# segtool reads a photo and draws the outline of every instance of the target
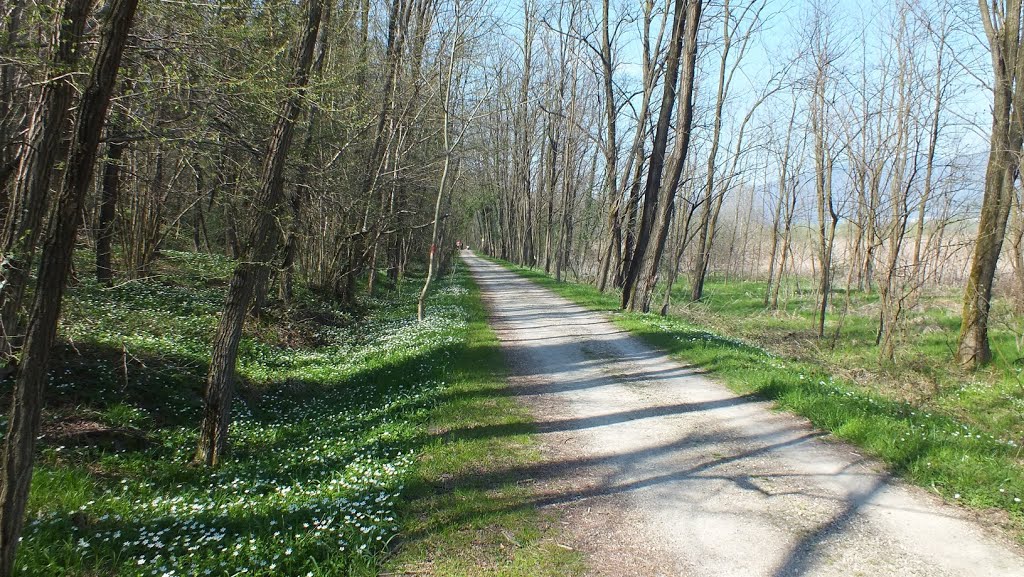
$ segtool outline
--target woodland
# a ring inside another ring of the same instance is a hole
[[[195,400],[175,457],[206,476],[235,465],[231,434],[239,426],[239,396],[276,371],[259,348],[286,320],[309,314],[343,326],[373,308],[411,311],[424,333],[441,343],[460,321],[430,298],[462,293],[454,244],[614,296],[623,311],[682,316],[779,351],[846,367],[892,398],[927,404],[970,380],[994,391],[983,400],[944,408],[994,436],[1019,443],[1024,407],[1019,363],[1024,356],[1024,200],[1019,176],[1024,143],[1024,8],[1019,0],[970,3],[951,0],[809,1],[359,0],[243,1],[147,0],[9,0],[0,7],[0,373],[7,413],[0,475],[0,577],[18,573],[18,547],[26,528],[35,464],[62,462],[43,438],[63,394],[54,371],[99,334],[82,328],[112,319],[121,306],[153,316],[185,310],[163,329],[194,331],[185,372]],[[133,370],[149,366],[125,333],[105,343],[123,369],[125,394]],[[189,321],[189,294],[203,316]],[[389,403],[427,391],[386,396]]]

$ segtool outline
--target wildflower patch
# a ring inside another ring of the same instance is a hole
[[[146,434],[147,444],[129,448],[90,444],[43,444],[17,566],[24,575],[114,575],[137,576],[220,575],[338,575],[370,572],[400,529],[396,512],[419,450],[427,440],[424,420],[445,390],[445,366],[464,343],[466,328],[465,291],[441,288],[432,301],[427,322],[416,323],[413,298],[368,303],[371,313],[359,322],[325,325],[314,348],[284,348],[262,339],[258,328],[247,332],[239,373],[249,390],[236,399],[230,434],[230,457],[222,467],[212,470],[192,464],[199,408],[195,391],[200,387],[217,289],[192,270],[196,256],[180,256],[177,264],[203,282],[193,287],[139,283],[138,292],[84,285],[68,298],[78,306],[61,331],[79,351],[51,373],[52,405],[92,416],[99,422],[117,422]],[[139,361],[126,356],[127,382],[116,358],[90,357],[90,352],[110,347],[117,342]],[[311,306],[332,307],[309,296]],[[186,293],[200,305],[190,309]],[[143,402],[148,388],[155,399]]]

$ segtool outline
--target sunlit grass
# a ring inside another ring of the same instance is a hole
[[[919,295],[917,305],[905,312],[894,361],[880,361],[876,338],[879,312],[877,292],[837,291],[826,324],[826,338],[818,339],[813,333],[816,304],[814,292],[797,292],[791,281],[784,289],[780,310],[771,312],[763,307],[764,283],[715,279],[709,283],[701,303],[687,303],[688,294],[675,293],[673,311],[684,318],[783,355],[812,362],[827,371],[856,382],[859,387],[911,403],[927,409],[946,412],[987,435],[1020,441],[1024,440],[1024,382],[1022,378],[1021,352],[1012,327],[1024,328],[1024,319],[1009,310],[1007,299],[996,300],[990,336],[995,357],[990,365],[974,373],[961,370],[953,360],[959,328],[959,294],[955,289],[931,287]]]
[[[417,473],[408,486],[409,505],[403,509],[408,526],[400,537],[401,549],[397,557],[387,561],[388,572],[458,577],[483,576],[561,577],[582,574],[584,568],[580,554],[558,545],[558,526],[552,514],[539,512],[530,503],[536,489],[516,471],[527,471],[541,458],[531,434],[536,431],[528,411],[505,393],[505,366],[496,335],[487,325],[486,314],[475,286],[471,286],[467,346],[454,360],[442,401],[435,407],[430,419],[433,441],[423,449]],[[475,434],[500,427],[502,434]],[[453,479],[469,481],[453,485]]]

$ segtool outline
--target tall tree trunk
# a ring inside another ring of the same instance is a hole
[[[44,245],[25,345],[15,381],[8,429],[3,450],[3,467],[0,471],[0,577],[12,576],[32,474],[35,443],[38,435],[49,356],[55,338],[60,310],[85,195],[91,182],[98,145],[114,84],[138,0],[110,0],[101,32],[95,62],[80,101],[78,120],[56,210]]]
[[[617,106],[614,92],[613,79],[614,65],[609,34],[610,23],[609,8],[609,0],[602,0],[601,52],[600,50],[605,118],[605,140],[604,144],[605,162],[605,172],[603,189],[611,204],[608,215],[608,222],[610,238],[601,261],[598,276],[598,290],[604,293],[611,264],[613,249],[617,253],[621,240],[621,195],[617,194],[616,183],[617,153]]]
[[[124,152],[128,144],[124,133],[127,114],[115,111],[107,129],[107,152],[104,160],[101,184],[101,194],[97,236],[96,241],[96,280],[104,286],[111,286],[113,277],[112,254],[116,210],[120,195],[122,167]],[[131,83],[125,80],[121,90],[126,93],[131,90]]]
[[[443,85],[444,95],[442,105],[442,141],[445,155],[443,160],[442,171],[434,207],[430,250],[426,277],[417,300],[417,318],[421,323],[425,317],[425,302],[437,265],[441,210],[451,171],[451,166],[455,148],[461,140],[465,130],[452,140],[450,133],[451,129],[452,103],[453,99],[455,64],[457,48],[461,45],[460,26],[460,5],[457,0],[454,5],[455,11],[455,33],[452,39],[448,57],[447,78]]]
[[[680,84],[679,112],[676,121],[676,140],[671,163],[671,168],[660,188],[659,211],[657,227],[652,254],[646,265],[639,297],[632,300],[631,310],[641,309],[644,313],[649,311],[662,258],[674,216],[675,199],[681,176],[688,155],[693,115],[693,94],[696,75],[697,34],[699,30],[703,4],[702,0],[687,0],[681,40],[684,44],[682,48],[682,73]]]
[[[644,154],[644,144],[649,133],[647,127],[650,114],[650,107],[657,77],[656,54],[661,52],[661,45],[667,20],[667,10],[663,19],[652,50],[651,41],[651,25],[654,4],[653,0],[644,0],[643,5],[643,26],[642,39],[643,91],[641,104],[637,116],[637,123],[632,144],[625,158],[621,181],[618,190],[618,195],[624,195],[628,188],[629,194],[627,199],[620,229],[621,246],[616,242],[614,246],[614,254],[619,265],[615,270],[614,287],[621,288],[630,269],[636,245],[637,215],[641,197],[641,180],[645,163]]]
[[[0,62],[0,215],[8,213],[11,190],[11,180],[17,167],[18,139],[24,128],[25,115],[24,110],[25,103],[18,88],[24,84],[21,72],[14,61],[17,57],[15,51],[14,58]],[[30,3],[25,0],[16,0],[7,4],[7,10],[0,22],[0,33],[6,46],[10,49],[24,44],[22,26],[25,10]],[[0,217],[0,228],[4,225]]]
[[[834,159],[830,138],[828,109],[830,105],[828,94],[832,61],[828,34],[823,29],[823,15],[816,14],[815,36],[812,40],[813,62],[815,69],[809,111],[813,145],[814,175],[818,223],[818,263],[820,271],[818,313],[816,321],[818,337],[824,337],[825,323],[831,291],[834,241],[838,217],[832,192]]]
[[[685,0],[674,0],[673,27],[668,53],[666,57],[663,94],[649,162],[648,174],[643,196],[644,202],[639,229],[636,238],[636,245],[630,257],[629,267],[623,278],[621,305],[623,309],[636,309],[634,294],[638,284],[656,218],[667,150],[668,136],[674,110],[686,19]]]
[[[276,247],[277,235],[275,212],[283,198],[283,174],[294,131],[294,125],[302,109],[304,95],[323,12],[323,0],[309,0],[306,26],[297,48],[293,76],[287,87],[292,94],[281,106],[267,149],[258,190],[253,199],[253,207],[257,211],[254,224],[244,249],[242,259],[236,264],[214,338],[210,367],[204,393],[204,404],[196,460],[209,466],[219,465],[227,445],[227,437],[238,350],[244,321],[258,282],[263,276]]]
[[[545,274],[549,274],[551,270],[551,263],[554,252],[553,240],[555,193],[557,182],[557,150],[559,145],[556,134],[553,118],[548,118],[548,136],[547,167],[548,175],[546,184],[548,190],[545,234],[544,269]]]
[[[307,124],[307,132],[302,149],[302,162],[296,180],[296,184],[288,203],[291,217],[285,235],[279,296],[286,305],[290,304],[293,294],[295,267],[298,254],[299,234],[301,227],[300,218],[304,201],[309,194],[309,173],[313,155],[313,142],[319,125],[320,107],[315,103],[311,103]],[[322,72],[328,46],[327,42],[331,27],[331,10],[327,9],[322,17],[322,24],[319,29],[314,61],[311,65],[311,76],[318,77]]]
[[[119,122],[112,122],[111,125],[117,125],[117,135],[109,130],[107,155],[104,160],[96,251],[96,277],[98,282],[105,286],[111,286],[113,277],[112,254],[112,246],[114,238],[114,225],[116,217],[116,208],[120,194],[121,180],[121,169],[123,154],[128,144],[120,132],[123,124]]]
[[[935,91],[933,95],[933,106],[928,135],[928,149],[926,157],[926,166],[922,194],[918,209],[918,213],[913,256],[913,269],[918,278],[918,285],[923,284],[925,276],[922,258],[922,246],[924,234],[926,211],[933,189],[933,178],[937,146],[941,123],[941,114],[945,93],[945,81],[943,63],[946,44],[944,36],[936,47],[936,66]],[[944,14],[940,30],[946,30]]]
[[[61,137],[66,131],[75,89],[72,77],[64,71],[74,69],[79,56],[79,46],[92,0],[66,0],[58,29],[53,39],[55,47],[45,74],[56,76],[45,84],[39,101],[30,119],[25,142],[20,150],[14,185],[3,220],[0,266],[0,375],[12,370],[13,355],[23,333],[19,316],[23,298],[49,203],[50,178],[59,154],[62,150]]]
[[[729,53],[732,45],[730,31],[730,7],[729,0],[725,0],[723,4],[723,45],[719,63],[717,87],[713,121],[712,136],[708,156],[702,213],[697,234],[697,250],[695,254],[690,300],[695,302],[702,299],[707,263],[710,257],[711,216],[713,200],[715,193],[716,162],[720,141],[722,122],[722,115],[725,98],[732,75],[727,75],[727,68]]]
[[[1024,89],[1018,85],[1024,77],[1024,54],[1021,49],[1024,39],[1021,35],[1022,0],[1012,0],[999,6],[1003,13],[992,14],[986,2],[978,1],[992,56],[994,76],[993,90],[994,94],[991,145],[986,172],[984,192],[976,242],[963,301],[962,319],[956,356],[961,365],[972,368],[988,362],[992,358],[988,338],[988,321],[993,282],[1006,228],[1019,169],[1024,131]]]
[[[905,36],[907,29],[906,12],[902,11],[897,47],[900,51],[898,73],[895,89],[898,93],[897,99],[894,155],[890,178],[890,192],[891,218],[888,237],[888,252],[886,262],[885,277],[880,282],[880,324],[877,339],[879,347],[879,361],[894,361],[898,330],[903,317],[904,285],[899,278],[899,265],[910,214],[908,197],[916,177],[920,148],[919,144],[912,150],[910,146],[912,114],[912,72],[914,64],[912,51],[905,47]]]
[[[639,146],[627,160],[627,167],[623,174],[633,177],[628,182],[630,192],[627,200],[623,227],[625,232],[622,247],[620,267],[616,272],[616,276],[614,280],[614,285],[617,289],[622,287],[627,273],[631,266],[633,255],[635,251],[638,213],[641,197],[641,180],[643,173],[644,163],[642,146]],[[631,175],[630,166],[633,166]]]
[[[787,179],[789,148],[789,137],[792,131],[788,131],[786,143],[781,155],[779,171],[780,177],[778,181],[776,204],[773,213],[768,268],[768,275],[763,303],[768,308],[775,278],[775,271],[780,241],[780,232],[779,228],[781,223],[783,208],[786,204]]]

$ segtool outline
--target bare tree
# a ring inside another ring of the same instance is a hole
[[[660,266],[674,217],[675,201],[682,173],[688,156],[692,130],[694,109],[693,97],[696,76],[697,38],[702,14],[703,4],[700,0],[689,0],[686,7],[684,29],[684,40],[680,81],[680,93],[676,123],[674,148],[670,161],[670,168],[660,186],[665,197],[659,200],[658,223],[653,252],[645,266],[640,298],[634,298],[633,308],[648,312],[652,300]]]
[[[470,119],[464,119],[458,133],[452,136],[452,126],[455,115],[455,95],[465,91],[456,72],[457,55],[464,48],[465,32],[463,25],[462,2],[455,0],[454,7],[453,29],[451,33],[446,73],[439,76],[442,112],[441,129],[443,150],[442,169],[434,206],[430,249],[426,276],[417,301],[417,315],[419,322],[425,319],[425,302],[437,264],[438,246],[442,203],[450,186],[450,181],[455,179],[452,173],[456,150],[460,145],[466,133]]]
[[[904,315],[905,280],[901,274],[900,260],[910,214],[909,197],[916,178],[920,140],[915,137],[913,126],[915,109],[914,104],[918,95],[915,89],[914,75],[917,62],[914,43],[908,23],[910,15],[908,8],[904,6],[900,10],[893,52],[898,60],[893,85],[895,100],[892,112],[895,118],[892,140],[889,198],[891,213],[887,236],[888,242],[886,264],[880,286],[880,300],[881,306],[877,339],[880,360],[890,361],[894,359],[897,333]]]
[[[764,305],[772,310],[777,309],[779,289],[785,272],[786,255],[795,210],[796,194],[795,180],[791,175],[792,139],[797,109],[797,99],[794,93],[790,115],[781,147],[778,151],[778,165],[777,196],[772,223],[767,285],[764,298]]]
[[[634,293],[638,289],[642,269],[646,270],[645,281],[649,291],[653,288],[660,258],[673,215],[675,190],[682,170],[682,163],[678,163],[678,173],[670,174],[671,186],[662,186],[669,131],[676,103],[677,87],[680,77],[681,63],[685,60],[688,64],[687,72],[682,77],[686,110],[691,116],[687,117],[680,115],[676,121],[677,132],[686,138],[684,142],[677,142],[677,148],[685,159],[692,117],[692,90],[695,76],[696,38],[702,3],[694,0],[676,0],[674,4],[672,33],[666,57],[663,94],[649,163],[647,179],[644,189],[644,205],[636,240],[636,246],[630,259],[629,269],[624,276],[621,304],[624,309],[637,310],[649,306],[649,302],[639,302]],[[658,227],[652,266],[643,267],[648,248],[657,223]],[[683,57],[685,43],[688,51]]]
[[[723,109],[736,73],[741,64],[755,30],[760,24],[760,14],[766,2],[751,2],[742,7],[737,15],[733,13],[729,0],[723,2],[722,44],[719,62],[711,141],[709,149],[703,194],[701,216],[697,231],[697,250],[694,260],[690,300],[697,301],[701,299],[710,258],[715,226],[726,191],[716,189],[716,174],[719,169],[717,162],[722,134]],[[737,51],[735,58],[730,60],[734,47]],[[749,120],[751,113],[744,119]]]
[[[834,243],[839,217],[837,201],[833,193],[833,175],[835,162],[834,137],[830,124],[832,110],[833,66],[837,57],[836,48],[833,44],[832,30],[822,7],[816,6],[813,16],[810,40],[811,44],[809,54],[812,60],[810,102],[809,106],[810,130],[813,143],[814,176],[817,210],[818,254],[817,254],[820,276],[818,288],[819,298],[817,321],[817,335],[824,338],[825,324],[832,284]]]

